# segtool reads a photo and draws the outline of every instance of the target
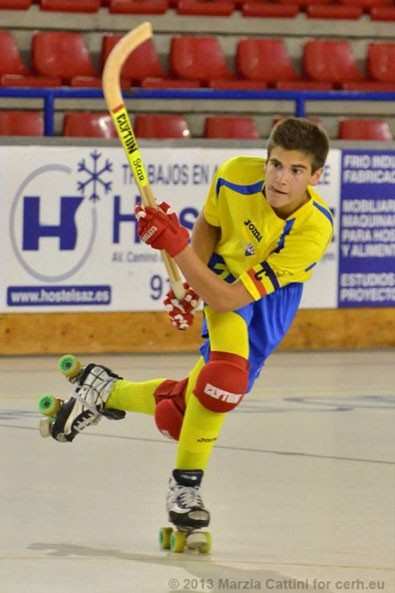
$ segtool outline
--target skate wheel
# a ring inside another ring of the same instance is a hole
[[[62,374],[66,377],[70,379],[74,378],[80,372],[81,368],[81,364],[77,357],[73,355],[68,354],[61,357],[58,361],[58,368]]]
[[[170,549],[171,545],[171,535],[173,531],[171,527],[164,527],[166,528],[161,528],[159,532],[159,541],[160,549],[166,550]]]
[[[41,397],[38,403],[39,412],[45,416],[52,417],[56,416],[60,409],[62,401],[49,394],[48,394]]]
[[[187,533],[180,531],[172,531],[170,538],[170,549],[171,551],[176,553],[180,553],[184,552],[184,551],[186,544]]]
[[[49,417],[45,417],[47,418],[43,418],[40,420],[39,427],[40,435],[44,438],[51,436],[51,421]]]
[[[212,538],[211,533],[207,532],[205,532],[205,540],[206,540],[199,548],[199,552],[202,554],[208,554],[211,552],[212,546]]]
[[[192,532],[187,538],[187,545],[189,549],[198,550],[202,554],[206,554],[210,553],[212,544],[212,540],[210,532],[200,532]]]

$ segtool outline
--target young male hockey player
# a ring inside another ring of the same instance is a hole
[[[180,327],[189,325],[193,317],[195,291],[204,302],[204,340],[198,361],[186,379],[178,380],[160,378],[144,382],[126,381],[101,365],[89,364],[80,376],[75,394],[64,405],[53,427],[52,435],[55,439],[71,441],[81,430],[105,415],[122,415],[122,411],[152,414],[160,431],[178,441],[175,467],[170,477],[167,504],[170,521],[179,527],[201,528],[208,525],[210,517],[200,495],[202,478],[227,413],[236,407],[251,389],[267,358],[277,346],[289,328],[300,303],[304,282],[310,278],[316,265],[323,255],[332,237],[333,220],[328,206],[313,189],[320,177],[329,149],[327,136],[318,126],[304,119],[287,118],[275,126],[268,141],[267,159],[241,156],[227,160],[217,170],[202,211],[195,225],[190,244],[188,233],[163,203],[158,209],[137,207],[139,236],[153,248],[165,250],[178,264],[189,286],[182,302],[169,295],[172,321]]]

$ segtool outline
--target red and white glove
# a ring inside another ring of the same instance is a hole
[[[194,315],[200,304],[200,299],[196,292],[191,288],[187,282],[184,282],[185,293],[182,299],[178,299],[172,289],[168,292],[164,300],[164,304],[173,326],[180,330],[188,329],[193,323]]]
[[[164,250],[172,257],[174,257],[184,250],[189,241],[189,234],[187,230],[179,224],[177,215],[170,210],[169,204],[162,202],[157,208],[136,206],[135,212],[138,222],[137,229],[140,239],[155,249]]]

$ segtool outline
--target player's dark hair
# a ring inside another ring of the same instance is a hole
[[[312,171],[313,173],[324,165],[329,151],[329,140],[325,131],[318,125],[304,118],[289,117],[281,120],[274,126],[269,137],[267,145],[267,152],[269,157],[274,147],[279,146],[287,150],[296,150],[312,156]]]

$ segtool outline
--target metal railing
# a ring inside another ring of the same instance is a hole
[[[151,89],[135,88],[123,93],[124,99],[161,100],[220,100],[224,101],[229,100],[262,101],[266,100],[283,101],[294,101],[294,116],[303,117],[306,112],[306,101],[354,101],[395,102],[395,92],[327,91],[279,90],[264,90],[260,91],[242,90],[220,90],[203,88],[199,89]],[[58,99],[78,99],[82,100],[97,99],[103,99],[102,89],[92,88],[79,88],[56,87],[52,88],[0,88],[0,98],[37,99],[42,99],[44,114],[44,136],[54,136],[54,127],[55,103]]]

